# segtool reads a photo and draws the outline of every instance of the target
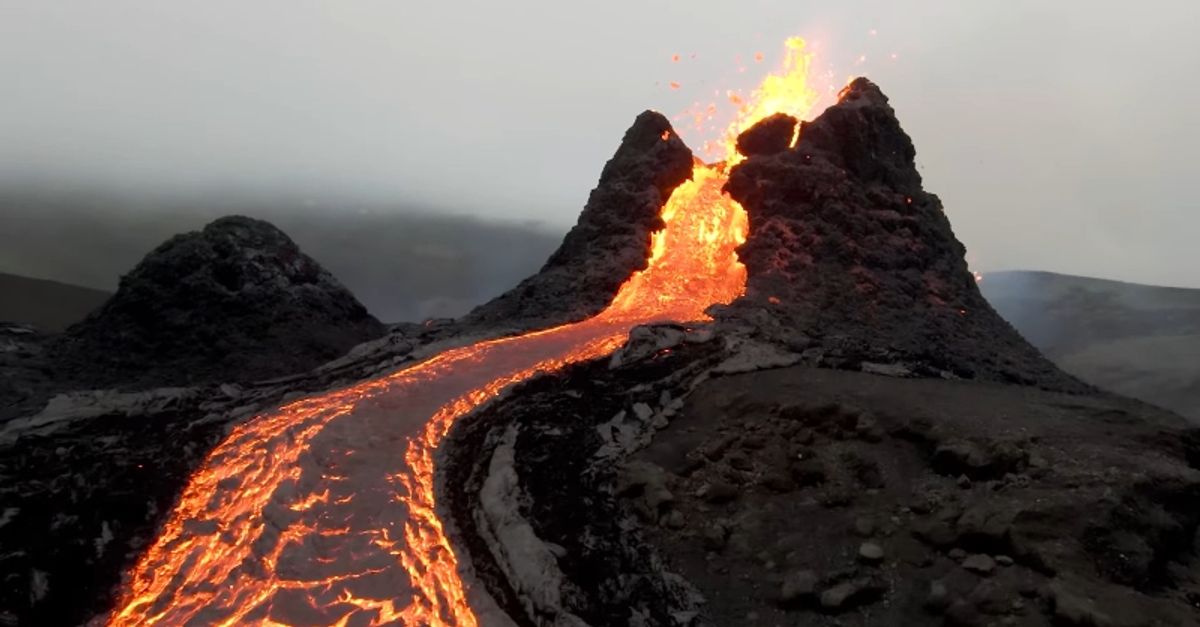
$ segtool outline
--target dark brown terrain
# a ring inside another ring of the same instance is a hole
[[[634,469],[661,468],[662,485],[675,498],[648,537],[671,569],[687,577],[707,597],[706,612],[714,624],[815,625],[989,625],[1193,625],[1200,596],[1200,563],[1194,557],[1200,493],[1200,442],[1194,433],[1181,438],[1177,417],[1133,401],[1074,396],[994,384],[901,379],[799,367],[714,379],[696,388],[672,424],[627,466]]]
[[[859,78],[827,112],[803,126],[794,148],[769,136],[791,134],[786,119],[772,118],[739,141],[749,158],[732,170],[728,189],[750,214],[750,234],[739,255],[749,272],[746,297],[715,310],[714,324],[642,328],[616,356],[536,379],[456,425],[444,450],[442,504],[472,570],[519,625],[1074,625],[1091,627],[1193,625],[1200,619],[1200,432],[1177,414],[1094,388],[1057,368],[1006,322],[982,296],[937,197],[923,190],[912,144],[878,87]],[[499,486],[516,505],[496,508]]]

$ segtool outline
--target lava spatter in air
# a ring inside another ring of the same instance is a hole
[[[708,305],[730,302],[744,292],[746,273],[734,250],[745,240],[748,222],[744,209],[721,191],[727,178],[727,164],[696,164],[692,179],[677,187],[661,211],[665,229],[654,234],[648,267],[630,277],[605,311],[583,322],[457,348],[379,378],[293,402],[241,424],[215,448],[189,482],[165,525],[130,573],[115,611],[106,619],[109,625],[194,624],[476,625],[454,553],[435,511],[433,454],[454,421],[513,385],[537,374],[610,353],[623,342],[632,326],[662,320],[703,321]],[[777,110],[804,118],[816,101],[815,92],[805,85],[808,59],[799,40],[789,40],[785,72],[772,76],[740,107],[738,118],[723,138],[728,161],[737,160],[732,144],[738,132]]]

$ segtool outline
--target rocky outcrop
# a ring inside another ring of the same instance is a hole
[[[175,236],[150,253],[121,282],[117,293],[98,310],[70,328],[55,348],[60,364],[58,376],[86,386],[116,386],[127,388],[259,380],[304,372],[341,355],[356,344],[383,335],[386,330],[349,291],[282,232],[267,222],[233,215],[214,221],[202,230]]]
[[[675,133],[667,119],[659,113],[647,111],[639,115],[624,137],[619,148],[603,169],[600,179],[575,225],[539,272],[504,294],[477,308],[465,317],[464,322],[473,325],[524,329],[555,325],[590,317],[608,305],[620,287],[633,273],[646,267],[652,233],[664,227],[660,216],[661,208],[674,189],[692,175],[693,154]]]
[[[732,169],[726,191],[746,208],[750,222],[749,238],[737,253],[748,270],[747,295],[732,307],[729,317],[754,324],[764,335],[824,354],[829,365],[854,368],[863,362],[902,362],[931,374],[1042,385],[1059,389],[1083,390],[1084,386],[1055,368],[998,316],[981,295],[964,259],[965,247],[955,238],[938,197],[925,191],[915,165],[915,150],[881,91],[867,79],[857,79],[842,92],[839,102],[811,122],[802,124],[796,146],[785,150],[750,150],[748,158]],[[772,117],[744,133],[741,145],[762,144],[761,135],[788,136],[784,118]]]
[[[739,135],[736,140],[736,147],[739,153],[746,156],[763,155],[769,155],[784,151],[791,145],[799,121],[794,117],[781,113],[777,113],[762,120]]]

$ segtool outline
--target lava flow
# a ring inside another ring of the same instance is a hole
[[[661,320],[702,321],[709,304],[730,302],[744,292],[746,273],[734,250],[746,237],[748,220],[744,209],[722,192],[736,134],[767,114],[782,111],[804,119],[818,97],[805,83],[808,59],[798,39],[789,41],[785,72],[769,77],[744,105],[725,137],[727,161],[713,165],[696,162],[692,180],[679,185],[661,211],[665,229],[654,234],[647,268],[629,278],[606,310],[583,322],[452,349],[377,379],[293,402],[239,425],[212,452],[190,480],[164,526],[129,575],[116,609],[107,619],[108,625],[195,624],[477,625],[455,556],[435,511],[433,453],[454,421],[513,385],[536,374],[607,354],[622,344],[632,326]]]

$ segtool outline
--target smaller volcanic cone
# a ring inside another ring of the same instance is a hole
[[[726,191],[749,212],[750,236],[737,253],[748,270],[747,295],[732,307],[736,319],[753,321],[767,337],[822,350],[832,364],[850,367],[865,361],[901,362],[962,377],[1035,384],[1074,390],[1082,385],[1057,369],[996,314],[982,296],[964,260],[965,248],[955,237],[938,197],[924,191],[914,162],[915,149],[878,86],[860,77],[843,90],[838,102],[810,123],[802,123],[795,147],[778,148],[793,136],[793,127],[786,115],[767,118],[741,135],[737,143],[747,158],[732,169]],[[765,309],[770,315],[745,315]]]
[[[337,279],[304,253],[286,234],[267,222],[237,215],[216,220],[200,231],[174,236],[146,256],[130,273],[122,277],[117,293],[88,317],[68,330],[57,351],[68,377],[79,384],[142,387],[259,380],[303,372],[339,356],[358,343],[383,335],[385,329]]]
[[[664,228],[661,210],[675,188],[692,177],[693,156],[663,115],[651,110],[639,114],[625,134],[614,156],[608,161],[577,222],[539,272],[504,294],[472,311],[463,322],[487,326],[530,328],[556,325],[587,318],[605,309],[631,274],[646,268],[651,249],[651,234]]]

